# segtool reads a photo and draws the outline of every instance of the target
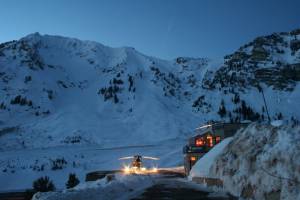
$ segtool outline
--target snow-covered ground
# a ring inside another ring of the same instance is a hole
[[[145,160],[144,163],[146,167],[170,167],[182,165],[182,141],[170,141],[165,145],[160,144],[149,146],[133,146],[113,148],[101,148],[100,146],[78,147],[62,147],[39,149],[9,151],[1,152],[1,159],[0,166],[2,170],[0,173],[0,191],[6,191],[20,189],[31,189],[33,181],[42,176],[49,176],[54,183],[57,189],[64,189],[69,173],[75,173],[79,177],[81,182],[84,182],[86,173],[101,170],[117,170],[123,168],[123,165],[130,163],[130,160],[126,161],[117,160],[121,157],[135,155],[139,154],[147,156],[154,156],[161,159],[157,161],[151,161]],[[63,158],[67,163],[61,165],[62,169],[53,170],[53,161]]]
[[[216,146],[216,151],[211,151],[202,158],[198,162],[192,170],[191,176],[201,176],[213,178],[218,178],[222,180],[224,189],[236,196],[253,199],[282,199],[287,200],[296,199],[300,199],[300,134],[300,126],[282,125],[277,121],[272,123],[273,125],[252,124],[244,130],[239,132],[232,138],[228,140],[224,140],[219,146]],[[214,162],[209,161],[206,164],[207,158],[210,154]],[[204,164],[204,169],[201,169],[201,164]],[[213,156],[217,153],[216,157]]]

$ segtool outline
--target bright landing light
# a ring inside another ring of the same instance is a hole
[[[146,171],[146,168],[144,167],[141,168],[142,171]]]
[[[124,169],[123,170],[125,174],[131,173],[130,172],[130,167],[128,166],[124,166]]]
[[[158,172],[158,168],[156,167],[155,167],[148,169],[145,167],[140,168],[127,166],[124,166],[122,172],[123,170],[124,174],[132,174],[130,173],[137,174],[141,174],[156,173]]]

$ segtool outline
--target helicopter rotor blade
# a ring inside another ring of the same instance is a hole
[[[159,160],[159,158],[146,156],[143,156],[144,159],[157,160]]]
[[[133,156],[130,156],[126,157],[122,157],[118,159],[120,160],[124,160],[131,159],[135,158]]]

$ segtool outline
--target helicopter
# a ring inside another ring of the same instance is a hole
[[[118,159],[121,160],[127,160],[132,159],[131,164],[128,166],[124,166],[123,172],[124,171],[126,173],[131,173],[150,172],[157,172],[157,168],[155,167],[152,168],[147,170],[146,167],[143,166],[142,161],[143,159],[154,160],[159,160],[159,158],[146,156],[138,155],[133,155],[135,156],[122,157]]]

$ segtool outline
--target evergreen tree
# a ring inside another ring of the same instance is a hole
[[[114,103],[116,103],[116,105],[119,101],[119,100],[116,94],[114,96]]]
[[[20,102],[20,106],[21,104],[22,106],[26,104],[27,104],[27,102],[26,98],[21,98]]]
[[[224,100],[222,100],[221,103],[221,105],[220,105],[218,113],[221,117],[222,118],[226,115],[226,111],[227,112],[225,107]]]
[[[66,187],[67,189],[72,188],[79,184],[79,182],[80,182],[78,178],[77,178],[75,173],[70,173],[69,176],[69,178],[66,184]]]
[[[19,95],[17,96],[12,100],[11,99],[11,104],[20,104],[21,98],[21,96]]]
[[[38,179],[33,182],[33,187],[35,191],[39,192],[43,192],[54,191],[55,189],[55,187],[53,183],[49,178],[48,176],[44,176],[46,177],[42,177]]]
[[[284,119],[283,118],[283,116],[281,112],[277,115],[277,119],[280,120]]]
[[[240,102],[240,98],[238,94],[235,94],[234,99],[233,100],[234,104],[238,104]]]

